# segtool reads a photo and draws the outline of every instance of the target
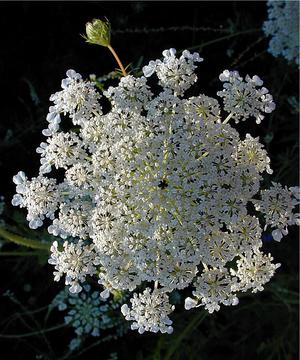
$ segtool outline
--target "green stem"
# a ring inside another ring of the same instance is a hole
[[[45,254],[45,252],[43,251],[31,251],[33,252],[27,251],[0,251],[0,256],[22,256],[20,257],[29,256],[37,256]]]
[[[12,233],[3,229],[4,228],[0,228],[0,236],[7,240],[8,240],[17,244],[20,245],[35,249],[39,249],[49,251],[50,247],[50,244],[45,244],[39,241],[26,238],[20,236]]]
[[[174,344],[169,348],[169,350],[164,358],[164,360],[169,360],[173,358],[173,354],[175,353],[177,349],[180,345],[183,339],[201,323],[207,315],[207,311],[199,311],[194,317],[193,319],[188,325],[175,340]]]

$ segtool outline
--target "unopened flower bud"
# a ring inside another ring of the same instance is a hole
[[[110,24],[108,20],[104,21],[98,19],[94,19],[92,22],[88,22],[86,25],[86,37],[85,35],[83,36],[86,40],[88,43],[100,45],[106,47],[110,45],[110,32],[111,28]]]

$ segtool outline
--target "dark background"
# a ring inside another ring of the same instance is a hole
[[[147,64],[149,60],[159,58],[163,50],[174,46],[177,50],[194,47],[204,59],[198,70],[199,81],[194,91],[213,96],[222,87],[218,82],[218,75],[225,69],[237,69],[243,75],[259,75],[275,99],[277,110],[257,127],[253,120],[239,126],[241,133],[249,132],[264,139],[270,155],[274,172],[273,179],[289,186],[298,184],[298,111],[291,104],[292,97],[298,100],[298,70],[296,66],[267,53],[268,39],[264,37],[261,27],[267,16],[266,2],[197,1],[193,2],[84,2],[0,2],[0,31],[1,35],[0,64],[2,93],[0,99],[0,144],[1,194],[5,196],[7,207],[5,214],[7,223],[26,234],[25,212],[16,213],[9,204],[14,192],[14,186],[11,179],[19,170],[24,170],[29,177],[37,175],[39,160],[35,150],[42,140],[41,131],[45,127],[50,95],[59,90],[61,81],[67,70],[73,68],[85,77],[91,74],[104,75],[116,67],[113,57],[105,48],[87,44],[80,35],[85,32],[85,23],[95,18],[108,18],[112,25],[112,44],[125,65]],[[239,308],[222,308],[218,314],[210,315],[181,341],[174,359],[296,359],[298,351],[298,308],[297,304],[298,282],[298,241],[296,229],[291,229],[290,234],[280,243],[266,242],[265,250],[270,251],[282,266],[264,293],[242,297]],[[10,289],[22,300],[22,305],[31,310],[49,303],[63,284],[53,284],[51,269],[43,260],[1,257],[0,270],[3,275],[0,285],[0,293]],[[164,359],[164,355],[192,320],[196,312],[178,312],[174,336],[138,335],[131,331],[122,339],[92,348],[77,358],[84,359],[94,356],[105,360],[111,350],[118,351],[119,359]],[[38,347],[42,359],[60,359],[68,342],[69,333],[65,330],[47,334],[52,350],[48,350],[39,337],[11,339],[0,339],[1,359],[35,359]],[[0,297],[0,323],[21,310],[16,304]],[[19,333],[26,332],[21,322],[11,322],[10,328],[0,328],[0,333]],[[53,324],[62,322],[62,315],[58,313],[52,319]],[[30,284],[32,290],[25,292],[24,284]],[[29,236],[44,236],[38,232]]]

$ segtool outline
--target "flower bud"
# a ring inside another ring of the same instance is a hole
[[[108,20],[104,21],[98,19],[94,19],[92,22],[88,22],[86,25],[86,36],[83,36],[86,40],[88,43],[100,45],[106,47],[110,45],[110,32],[111,28],[110,24]]]

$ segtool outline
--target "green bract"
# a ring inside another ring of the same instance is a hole
[[[110,46],[110,42],[111,34],[110,35],[111,28],[110,24],[108,20],[104,21],[98,19],[94,19],[92,22],[88,22],[86,25],[86,37],[84,34],[83,36],[88,43],[99,45],[106,47]]]

